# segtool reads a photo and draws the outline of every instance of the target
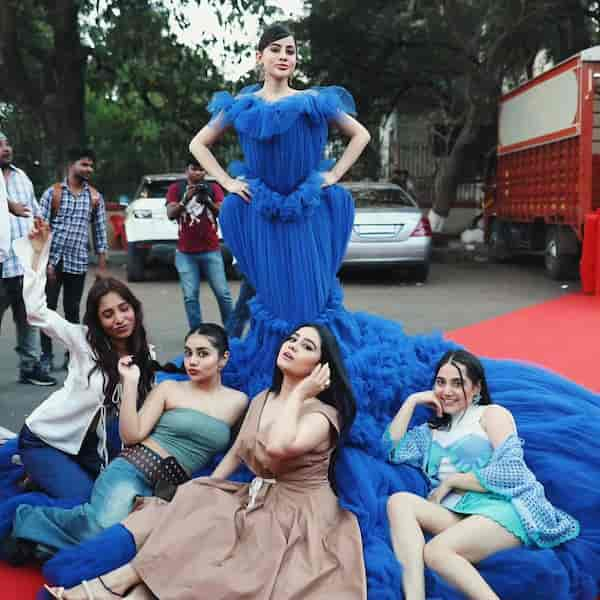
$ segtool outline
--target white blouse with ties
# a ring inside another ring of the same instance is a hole
[[[104,464],[108,464],[106,413],[103,388],[104,380],[103,370],[97,369],[89,376],[95,365],[94,353],[86,338],[87,326],[70,323],[56,312],[48,308],[45,294],[46,272],[51,242],[51,237],[46,243],[41,253],[36,271],[32,267],[34,252],[29,239],[21,238],[14,241],[13,248],[24,269],[23,294],[28,322],[33,326],[39,327],[46,335],[63,343],[70,353],[68,372],[62,388],[55,391],[26,418],[26,424],[33,433],[49,445],[72,455],[78,455],[87,432],[95,417],[100,412],[97,433],[99,438],[98,453]]]

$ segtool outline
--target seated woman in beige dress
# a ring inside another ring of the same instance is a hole
[[[136,541],[137,557],[125,566],[72,589],[51,588],[54,597],[69,600],[114,600],[117,596],[140,600],[156,597],[169,600],[232,599],[366,600],[366,582],[360,533],[355,515],[341,508],[335,493],[334,467],[337,448],[355,418],[355,403],[335,337],[322,325],[303,325],[291,334],[279,348],[271,387],[253,399],[236,441],[210,478],[198,478],[180,486],[171,503],[149,498],[123,522]],[[256,475],[249,485],[226,480],[243,461]]]

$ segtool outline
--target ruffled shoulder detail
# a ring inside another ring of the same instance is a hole
[[[350,92],[343,87],[339,86],[327,86],[312,88],[319,93],[319,101],[329,120],[337,118],[340,113],[346,113],[352,115],[356,115],[357,111],[355,101]]]
[[[354,100],[348,91],[339,86],[317,87],[302,91],[273,102],[267,101],[257,95],[261,85],[253,85],[245,88],[235,97],[225,91],[216,93],[208,105],[208,110],[213,116],[211,123],[217,121],[224,126],[233,125],[238,132],[257,139],[267,139],[286,132],[302,114],[315,126],[337,119],[344,113],[355,114],[356,110]]]

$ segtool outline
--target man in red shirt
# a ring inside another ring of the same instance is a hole
[[[167,214],[169,219],[178,221],[179,233],[175,262],[183,294],[184,304],[190,329],[198,327],[202,321],[199,294],[201,275],[205,277],[215,295],[219,306],[222,322],[226,324],[232,309],[232,300],[227,280],[217,232],[217,219],[220,205],[223,199],[223,193],[219,185],[204,182],[206,173],[193,156],[187,160],[186,173],[186,180],[172,184],[167,191]]]

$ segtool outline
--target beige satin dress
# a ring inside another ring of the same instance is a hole
[[[267,467],[269,460],[261,443],[260,420],[267,396],[264,392],[253,400],[239,435],[238,455],[256,475],[251,485],[209,478],[197,478],[181,486],[170,504],[155,498],[146,500],[123,523],[134,535],[138,552],[132,564],[143,581],[160,600],[318,600],[366,600],[366,581],[360,532],[355,515],[341,508],[328,480],[328,465],[334,447],[331,443],[279,465],[274,472]],[[338,413],[335,409],[315,399],[305,403],[303,413],[319,412],[326,417],[335,431],[339,431]]]

